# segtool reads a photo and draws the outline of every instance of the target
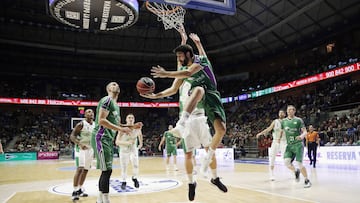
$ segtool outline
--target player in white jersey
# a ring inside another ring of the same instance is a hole
[[[283,118],[285,118],[286,115],[284,110],[279,110],[278,114],[279,118],[272,121],[272,123],[265,129],[256,135],[257,139],[258,138],[262,135],[264,135],[272,131],[272,138],[273,138],[269,156],[270,174],[270,180],[274,181],[275,180],[274,173],[274,164],[277,153],[280,151],[283,157],[286,147],[287,144],[285,136],[281,136],[281,122]]]
[[[77,124],[72,131],[70,135],[71,141],[75,143],[75,157],[77,169],[73,179],[73,185],[74,189],[72,195],[72,201],[79,200],[79,196],[84,197],[88,196],[84,191],[82,187],[87,175],[89,169],[90,169],[93,156],[93,150],[90,143],[91,138],[91,134],[95,126],[94,119],[94,113],[92,109],[85,109],[85,119]]]
[[[121,189],[124,190],[126,189],[127,168],[130,160],[132,164],[133,173],[132,180],[134,183],[135,188],[139,188],[138,176],[139,172],[139,162],[138,149],[142,147],[143,143],[143,137],[142,133],[141,129],[132,129],[131,132],[126,134],[122,133],[118,133],[115,144],[119,146],[119,151],[120,165],[123,183],[122,181]],[[135,118],[133,114],[128,114],[126,118],[126,125],[134,125],[135,121]]]

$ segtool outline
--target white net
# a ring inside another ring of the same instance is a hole
[[[158,16],[158,21],[162,21],[164,26],[165,30],[171,29],[175,29],[179,32],[183,30],[184,18],[186,11],[185,9],[180,6],[165,4],[153,2],[152,3],[148,2],[147,1],[146,7],[147,5],[147,9],[153,13]]]

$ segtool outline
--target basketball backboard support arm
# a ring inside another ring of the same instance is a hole
[[[191,0],[185,5],[184,6],[181,2],[184,0],[149,0],[150,2],[163,3],[182,6],[186,8],[194,9],[199,10],[216,13],[230,15],[234,15],[236,12],[236,0]],[[140,0],[143,1],[147,1],[145,0]],[[175,3],[178,2],[180,3]]]

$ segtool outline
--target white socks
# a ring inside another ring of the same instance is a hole
[[[211,169],[212,178],[215,179],[218,177],[217,174],[217,169]]]
[[[103,203],[110,203],[109,197],[109,193],[103,193]]]
[[[188,178],[188,182],[191,184],[195,182],[194,181],[193,174],[187,174]]]
[[[96,200],[97,203],[102,203],[103,202],[102,198],[103,194],[100,190],[97,198],[97,202]]]

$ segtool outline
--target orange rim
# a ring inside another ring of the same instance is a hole
[[[159,14],[164,15],[164,14],[167,15],[173,13],[174,13],[182,7],[180,6],[176,6],[174,9],[165,11],[160,11],[154,8],[153,7],[150,3],[149,1],[146,1],[145,5],[146,4],[147,11],[148,10],[153,13],[157,15]]]

